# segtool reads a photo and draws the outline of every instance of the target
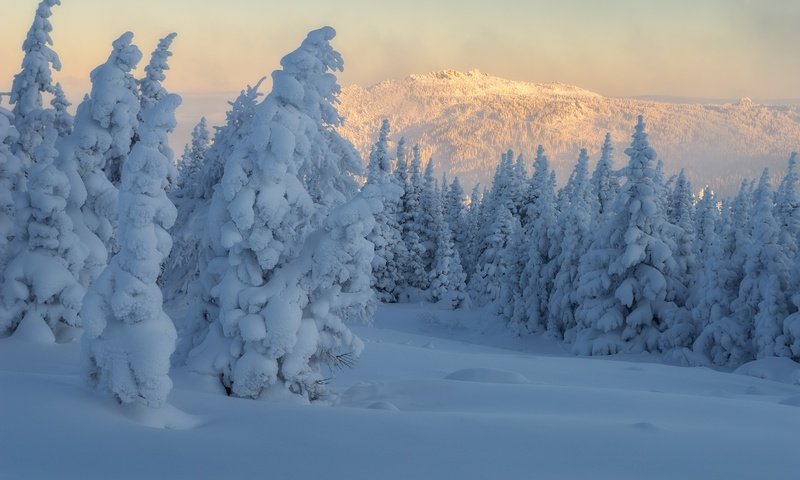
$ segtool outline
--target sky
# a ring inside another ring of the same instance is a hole
[[[609,96],[655,95],[702,98],[737,98],[745,96],[765,100],[800,98],[800,56],[796,51],[800,21],[800,1],[792,0],[480,0],[338,0],[299,0],[287,1],[251,0],[64,0],[54,10],[52,35],[64,68],[56,75],[75,104],[88,89],[88,72],[107,58],[111,42],[124,31],[134,31],[137,43],[146,55],[166,33],[178,31],[167,87],[185,96],[187,105],[200,105],[191,98],[218,98],[215,116],[223,115],[226,98],[279,67],[280,57],[297,47],[309,30],[328,24],[338,30],[334,45],[345,57],[345,71],[340,77],[341,83],[368,86],[382,80],[443,69],[478,70],[505,78],[537,82],[556,81],[575,85]],[[0,92],[7,91],[22,59],[20,47],[32,19],[38,0],[0,0]],[[198,112],[184,110],[183,115],[200,117]]]

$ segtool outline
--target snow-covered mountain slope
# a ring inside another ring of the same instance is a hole
[[[646,358],[578,358],[565,355],[557,345],[538,337],[513,338],[501,322],[487,322],[486,313],[440,310],[429,305],[381,305],[375,327],[355,327],[367,347],[357,366],[338,373],[331,386],[342,394],[331,406],[300,405],[290,399],[259,401],[226,397],[215,381],[177,369],[171,373],[175,386],[163,411],[118,406],[85,390],[79,377],[80,343],[48,345],[26,343],[14,338],[0,340],[0,479],[268,478],[288,479],[425,479],[612,478],[627,479],[794,478],[797,472],[796,439],[800,424],[800,386],[749,376],[648,363]],[[758,362],[746,366],[749,375],[797,381],[797,365],[783,358],[783,365]]]
[[[531,158],[538,144],[544,145],[559,174],[559,182],[565,181],[582,146],[597,158],[604,134],[610,132],[615,142],[617,166],[626,160],[622,152],[629,143],[636,116],[643,113],[651,135],[651,143],[664,161],[668,174],[685,167],[696,187],[708,183],[724,194],[734,192],[742,178],[756,176],[765,165],[776,171],[783,171],[790,152],[800,148],[800,106],[760,106],[745,98],[735,104],[713,105],[665,103],[638,99],[610,98],[576,87],[557,83],[537,84],[506,80],[478,72],[443,71],[422,75],[413,75],[401,80],[385,81],[368,88],[349,86],[342,90],[340,111],[346,120],[340,131],[366,155],[383,117],[389,118],[394,129],[393,138],[406,137],[410,144],[421,142],[425,155],[432,155],[441,169],[461,178],[463,184],[488,183],[502,151],[511,148]]]

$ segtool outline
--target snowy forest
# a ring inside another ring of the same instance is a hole
[[[23,45],[24,59],[0,114],[0,345],[80,344],[80,373],[84,386],[117,404],[135,404],[157,409],[169,403],[172,370],[189,371],[217,385],[223,395],[252,399],[294,396],[310,403],[335,404],[336,393],[330,384],[336,373],[369,361],[361,354],[371,347],[356,332],[368,332],[377,310],[388,304],[427,306],[450,317],[469,316],[479,328],[499,328],[522,344],[547,339],[576,357],[647,353],[652,362],[729,372],[754,360],[782,357],[800,362],[800,204],[796,153],[786,152],[789,167],[784,177],[746,180],[734,198],[718,198],[712,186],[693,187],[682,172],[666,172],[647,136],[646,117],[631,126],[630,146],[619,156],[607,134],[599,159],[580,149],[569,179],[557,179],[543,147],[528,155],[501,151],[492,184],[465,193],[458,179],[436,171],[436,158],[420,158],[424,147],[394,136],[388,119],[376,126],[372,151],[365,159],[335,129],[346,120],[337,111],[338,79],[345,62],[332,45],[336,33],[330,26],[311,31],[272,74],[269,93],[257,82],[231,101],[225,124],[213,127],[200,118],[182,155],[176,156],[168,145],[181,97],[165,88],[174,33],[165,36],[149,56],[144,56],[128,31],[112,43],[109,56],[90,73],[91,89],[73,111],[57,80],[61,62],[51,39],[51,13],[61,0],[42,0]]]

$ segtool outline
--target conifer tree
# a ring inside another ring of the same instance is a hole
[[[746,337],[752,338],[752,353],[758,358],[777,356],[789,356],[782,330],[782,322],[788,315],[788,259],[780,244],[780,236],[779,227],[773,213],[773,193],[770,187],[768,170],[764,170],[754,195],[753,213],[748,226],[751,239],[744,266],[744,277],[740,285],[738,298],[733,302],[732,307],[737,323],[743,327],[747,333]]]
[[[556,256],[556,246],[553,240],[556,218],[555,176],[549,165],[548,159],[540,145],[534,164],[534,171],[531,181],[529,202],[526,208],[527,221],[523,233],[523,241],[515,256],[521,267],[518,284],[512,287],[514,303],[513,315],[511,319],[511,327],[517,334],[542,331],[546,328],[548,303],[555,274],[554,269],[555,265],[552,261]]]
[[[79,281],[79,276],[88,252],[73,231],[72,224],[66,210],[70,187],[68,177],[53,165],[58,152],[54,148],[59,133],[55,125],[55,110],[40,111],[41,130],[36,152],[36,162],[31,168],[25,202],[18,206],[17,219],[26,218],[25,224],[18,223],[12,249],[14,256],[3,271],[2,294],[2,307],[0,311],[0,335],[21,330],[32,339],[46,339],[53,341],[62,325],[77,327],[81,325],[79,311],[84,294],[84,290]]]
[[[43,93],[59,96],[52,78],[52,70],[60,71],[61,63],[57,54],[52,48],[53,42],[50,34],[53,28],[50,19],[53,7],[60,5],[60,0],[42,0],[39,4],[33,21],[22,47],[24,54],[20,72],[14,76],[9,104],[13,105],[14,124],[19,136],[12,150],[23,162],[23,174],[26,174],[33,164],[39,161],[37,150],[40,144],[45,141],[45,136],[49,134],[49,124],[54,122],[53,116],[43,105]],[[45,147],[40,155],[47,157],[49,148]],[[20,192],[24,191],[24,178],[21,185]]]
[[[600,221],[600,217],[611,210],[614,202],[619,191],[619,184],[613,166],[613,147],[611,141],[611,136],[608,132],[605,137],[600,157],[591,178],[592,189],[597,198],[597,214],[596,224]]]
[[[412,150],[412,159],[409,180],[403,200],[405,209],[402,221],[403,237],[409,257],[408,269],[406,274],[409,286],[420,291],[428,290],[428,278],[425,268],[424,257],[426,249],[423,243],[422,220],[422,214],[423,210],[421,197],[422,191],[421,160],[419,145],[415,145]]]
[[[798,242],[800,242],[800,198],[797,192],[797,184],[798,180],[797,167],[797,152],[793,152],[790,157],[788,163],[787,171],[776,193],[775,200],[775,217],[779,224],[780,230],[780,242],[789,258],[794,258],[798,251]]]
[[[136,127],[140,108],[138,99],[130,87],[134,81],[130,73],[142,56],[138,48],[132,44],[133,35],[129,31],[115,41],[109,59],[91,72],[92,89],[77,109],[74,131],[60,143],[59,168],[67,174],[71,187],[68,205],[68,211],[76,233],[89,248],[90,255],[86,262],[81,282],[85,288],[91,284],[105,267],[115,244],[114,236],[117,219],[118,190],[105,173],[110,162],[123,162],[128,154]]]
[[[580,258],[587,246],[592,224],[594,194],[589,183],[588,170],[588,152],[582,148],[571,179],[570,198],[563,198],[559,206],[558,221],[560,228],[560,236],[561,248],[559,254],[555,259],[555,275],[552,294],[549,299],[547,327],[547,331],[558,338],[570,337],[574,335],[576,326],[575,315],[578,299],[574,289],[578,279],[578,267]]]
[[[614,210],[594,236],[590,248],[582,258],[579,270],[578,293],[580,300],[576,315],[579,325],[574,346],[576,353],[594,355],[611,354],[624,351],[658,351],[661,333],[667,326],[675,306],[667,300],[667,279],[676,268],[669,237],[663,233],[667,222],[664,210],[657,197],[659,191],[657,171],[653,164],[657,153],[649,146],[643,120],[640,115],[631,146],[624,152],[631,158],[625,172],[627,179],[614,203]]]
[[[368,175],[364,190],[367,195],[380,203],[380,210],[375,216],[375,226],[366,239],[374,245],[375,254],[372,263],[372,271],[374,278],[374,285],[380,301],[387,302],[397,302],[405,283],[404,272],[409,259],[402,237],[402,232],[398,219],[404,189],[396,183],[388,148],[390,126],[388,120],[383,120],[377,141],[373,146],[368,165]]]
[[[86,381],[91,388],[109,395],[121,403],[138,403],[157,408],[165,403],[172,386],[169,376],[170,357],[175,347],[176,333],[173,323],[163,310],[163,296],[157,283],[163,262],[169,253],[172,243],[168,230],[176,219],[176,209],[165,193],[175,169],[167,140],[168,134],[176,127],[175,111],[182,101],[178,95],[168,93],[160,83],[163,77],[154,81],[151,100],[145,103],[141,113],[142,123],[139,127],[139,140],[123,164],[119,197],[119,251],[87,293],[81,312],[85,325],[83,344]]]
[[[373,228],[372,211],[367,200],[360,198],[334,206],[330,203],[341,200],[357,172],[344,169],[346,159],[358,157],[353,147],[334,132],[341,119],[334,109],[339,88],[332,73],[343,68],[341,56],[329,45],[336,32],[330,26],[310,32],[299,48],[282,59],[282,69],[273,73],[273,91],[254,110],[254,116],[243,124],[240,138],[225,165],[223,177],[213,195],[208,219],[221,227],[209,246],[214,254],[218,281],[208,293],[219,309],[204,340],[190,355],[187,363],[197,371],[218,377],[231,394],[254,399],[271,390],[286,390],[311,400],[324,395],[323,365],[336,366],[345,359],[356,359],[363,345],[342,322],[347,317],[369,317],[373,296],[369,286],[372,245],[363,238]],[[310,165],[319,165],[319,171],[311,172]]]
[[[12,151],[12,147],[18,139],[18,133],[13,124],[13,113],[0,106],[0,271],[4,271],[9,257],[9,246],[15,237],[15,197],[18,190],[18,183],[22,178],[22,162]]]

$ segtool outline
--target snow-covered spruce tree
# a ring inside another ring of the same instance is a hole
[[[600,156],[590,181],[593,191],[597,198],[598,214],[596,220],[597,225],[600,221],[600,217],[612,209],[614,202],[619,191],[619,184],[613,164],[613,149],[610,132],[605,137]]]
[[[454,246],[458,252],[460,258],[467,258],[468,254],[469,234],[469,227],[468,223],[464,192],[458,177],[455,177],[449,188],[446,200],[443,206],[444,211],[445,221],[449,227],[452,233]]]
[[[744,343],[746,332],[738,326],[732,317],[731,304],[738,294],[738,283],[734,284],[734,273],[730,262],[732,242],[726,240],[733,235],[730,222],[729,208],[725,207],[719,213],[716,198],[707,186],[696,208],[696,225],[697,230],[695,251],[698,262],[692,279],[690,301],[693,321],[700,332],[693,345],[693,350],[714,364],[720,366],[728,364],[731,359],[740,363],[740,352],[745,350]]]
[[[99,275],[107,264],[112,250],[117,219],[118,192],[105,173],[109,161],[122,161],[128,154],[135,129],[138,124],[139,102],[129,84],[134,80],[129,73],[143,56],[138,48],[132,44],[133,34],[128,32],[115,41],[109,59],[91,72],[92,91],[77,108],[74,131],[59,144],[59,168],[67,174],[71,186],[68,209],[76,233],[89,248],[90,255],[86,262],[82,278],[83,287],[88,287]]]
[[[468,287],[470,284],[470,280],[475,270],[481,239],[479,236],[482,226],[481,222],[482,216],[482,203],[480,188],[480,184],[475,184],[469,198],[469,204],[466,210],[465,215],[466,234],[465,243],[461,254],[462,262],[467,277]]]
[[[33,21],[22,47],[24,54],[20,72],[14,76],[9,104],[13,105],[14,124],[19,135],[12,151],[23,161],[23,172],[25,176],[33,164],[38,162],[37,149],[48,133],[49,123],[55,123],[52,116],[43,105],[43,93],[55,94],[56,90],[52,77],[52,70],[60,71],[61,65],[59,57],[51,47],[53,42],[50,34],[53,28],[50,19],[52,15],[52,7],[60,5],[60,0],[42,0],[39,4]],[[24,179],[21,188],[20,192],[24,192]],[[50,148],[44,148],[45,153]]]
[[[408,286],[420,292],[426,291],[429,287],[427,274],[423,258],[425,254],[425,247],[423,243],[424,236],[422,231],[423,225],[422,183],[420,150],[419,145],[415,145],[412,150],[412,159],[409,180],[403,200],[405,210],[402,219],[403,237],[409,257],[406,275]]]
[[[466,276],[462,268],[460,256],[453,242],[453,237],[448,224],[443,215],[441,205],[437,202],[434,206],[433,216],[436,226],[435,238],[436,242],[433,262],[430,273],[430,290],[431,300],[435,302],[446,303],[452,308],[456,309],[469,306],[470,302],[466,290]]]
[[[58,153],[54,148],[58,133],[55,124],[55,110],[45,110],[39,118],[43,129],[36,151],[36,163],[32,166],[28,183],[27,200],[22,206],[28,211],[18,213],[17,218],[27,218],[25,225],[17,225],[17,232],[12,248],[14,255],[3,272],[2,295],[2,307],[0,311],[0,335],[21,330],[31,339],[54,341],[60,327],[64,325],[80,327],[79,311],[84,294],[84,290],[78,279],[88,252],[73,231],[71,221],[66,211],[70,187],[67,176],[55,167],[54,160]]]
[[[437,187],[434,170],[435,166],[434,161],[431,157],[427,162],[424,174],[420,196],[419,237],[423,248],[422,263],[426,274],[430,274],[434,260],[437,240],[436,236],[437,228],[437,222],[436,213],[437,209],[441,209],[441,199]],[[428,286],[431,284],[426,282]]]
[[[775,217],[779,224],[780,232],[780,242],[789,258],[794,258],[798,251],[798,242],[800,242],[800,197],[797,192],[798,175],[797,170],[797,152],[793,152],[790,157],[788,162],[787,171],[775,195]]]
[[[118,189],[121,182],[122,166],[126,160],[137,137],[136,129],[140,120],[140,111],[143,106],[139,97],[139,83],[131,73],[142,58],[142,53],[133,43],[133,34],[128,31],[112,43],[113,51],[107,63],[92,71],[92,99],[95,104],[93,115],[111,135],[112,141],[104,156],[104,172],[111,183]],[[100,87],[96,91],[96,84]]]
[[[179,175],[177,189],[175,195],[177,197],[189,197],[197,189],[195,186],[200,179],[200,174],[204,166],[206,157],[211,146],[211,139],[206,118],[202,117],[192,130],[191,141],[186,147],[185,151],[178,163],[178,169]]]
[[[667,328],[675,311],[675,305],[666,299],[668,292],[667,279],[676,268],[672,254],[673,246],[664,231],[667,220],[661,204],[656,197],[658,190],[655,165],[656,152],[649,146],[643,120],[640,115],[631,146],[624,152],[631,158],[624,174],[627,178],[615,202],[613,211],[595,233],[590,247],[581,259],[577,295],[580,300],[576,315],[578,330],[573,348],[576,353],[586,355],[601,355],[627,351],[659,351],[661,332]]]
[[[496,308],[502,307],[494,303],[506,298],[504,293],[508,286],[509,270],[507,250],[511,241],[514,232],[520,228],[518,221],[507,208],[499,208],[496,212],[496,219],[491,223],[492,231],[481,240],[481,250],[478,256],[476,268],[470,280],[469,288],[470,296],[478,306],[492,305]]]
[[[162,77],[153,81],[150,100],[142,108],[137,142],[123,164],[119,197],[119,251],[87,293],[81,311],[85,329],[82,341],[85,377],[90,388],[108,394],[121,403],[140,403],[154,408],[163,405],[172,386],[169,376],[170,356],[175,348],[176,332],[173,323],[163,310],[163,298],[157,282],[163,262],[169,253],[172,243],[168,230],[176,219],[176,209],[165,193],[175,169],[167,141],[168,135],[176,126],[175,111],[182,101],[178,95],[168,93],[161,85]]]
[[[664,234],[670,236],[673,247],[672,254],[675,264],[675,269],[667,279],[667,300],[675,303],[675,312],[669,316],[670,320],[667,330],[662,334],[662,349],[666,350],[676,347],[681,348],[691,345],[698,333],[696,325],[691,316],[690,308],[686,308],[691,280],[695,273],[695,265],[694,246],[695,241],[694,218],[694,200],[691,186],[682,169],[675,182],[675,186],[669,199],[669,209],[668,222],[664,227]]]
[[[742,326],[747,333],[746,337],[752,338],[752,353],[757,358],[777,356],[790,356],[782,331],[782,324],[788,313],[789,260],[780,244],[780,235],[779,226],[773,214],[773,193],[770,187],[768,170],[764,170],[754,195],[753,212],[750,216],[749,229],[752,240],[746,256],[743,278],[739,288],[739,296],[731,305],[738,325]]]
[[[563,197],[558,210],[557,223],[560,227],[560,251],[555,260],[553,289],[549,301],[547,331],[558,338],[566,338],[570,343],[574,337],[576,325],[575,314],[578,299],[575,292],[578,276],[578,267],[581,256],[587,247],[593,220],[595,198],[588,178],[588,155],[586,149],[581,149],[577,164],[571,176],[570,198]]]
[[[60,83],[55,83],[52,93],[53,96],[50,103],[55,112],[55,117],[54,124],[60,138],[66,137],[71,133],[74,126],[74,117],[69,113],[68,108],[72,105],[67,98]]]
[[[397,302],[405,283],[404,273],[408,260],[408,256],[402,236],[402,232],[398,219],[401,200],[404,190],[397,182],[392,170],[392,164],[388,148],[390,126],[388,120],[384,120],[380,128],[378,140],[373,146],[367,169],[367,179],[363,189],[373,191],[365,193],[371,198],[379,202],[381,206],[380,211],[375,216],[375,226],[366,239],[374,244],[375,254],[372,263],[372,269],[374,284],[379,300],[386,302]]]
[[[540,145],[534,164],[534,172],[531,179],[529,202],[526,208],[527,221],[522,234],[523,239],[514,257],[520,265],[519,279],[511,278],[514,305],[509,325],[516,334],[545,331],[549,298],[555,273],[553,260],[557,254],[556,244],[553,240],[556,223],[555,175],[549,166],[548,159]]]
[[[343,196],[341,186],[355,180],[332,179],[327,175],[354,176],[354,172],[321,168],[311,183],[301,172],[311,162],[323,166],[336,165],[341,159],[356,156],[354,147],[333,133],[341,120],[334,108],[338,86],[332,72],[342,69],[342,57],[329,45],[336,32],[330,26],[310,32],[299,48],[281,59],[282,69],[273,73],[273,91],[255,109],[253,118],[244,124],[241,139],[225,163],[223,178],[213,194],[209,220],[221,228],[210,246],[222,269],[219,282],[208,293],[219,309],[202,344],[189,353],[188,364],[197,371],[216,376],[232,395],[251,398],[286,390],[312,400],[323,395],[322,367],[357,357],[362,346],[342,322],[342,317],[369,316],[371,300],[370,277],[373,250],[364,237],[373,228],[369,201],[360,197],[329,212],[331,199]],[[327,189],[309,194],[306,185]]]
[[[226,250],[220,246],[218,229],[207,229],[207,224],[219,224],[226,221],[228,213],[224,202],[212,203],[213,194],[223,175],[223,165],[237,150],[251,127],[260,95],[258,91],[261,81],[254,86],[248,86],[233,102],[229,102],[231,109],[227,112],[225,125],[216,129],[213,141],[198,175],[198,180],[180,191],[183,198],[179,199],[174,195],[176,205],[181,228],[173,236],[176,240],[166,264],[163,280],[166,301],[184,300],[186,309],[183,313],[175,316],[174,321],[178,334],[178,341],[173,359],[173,364],[182,365],[191,349],[200,344],[205,337],[211,322],[218,317],[218,305],[211,293],[219,282],[228,265]]]
[[[168,287],[164,297],[166,301],[185,296],[188,290],[189,283],[197,277],[197,253],[204,226],[192,224],[196,217],[195,213],[207,203],[203,201],[203,189],[198,186],[202,184],[201,176],[210,145],[210,139],[205,117],[193,128],[191,140],[178,164],[177,188],[170,192],[170,197],[177,209],[177,217],[172,230],[173,246],[164,266],[164,274],[161,278],[161,284]]]
[[[12,151],[12,147],[18,139],[18,133],[13,124],[13,113],[0,106],[0,271],[4,271],[9,257],[9,246],[15,236],[15,195],[18,190],[18,183],[22,178],[22,162]]]

